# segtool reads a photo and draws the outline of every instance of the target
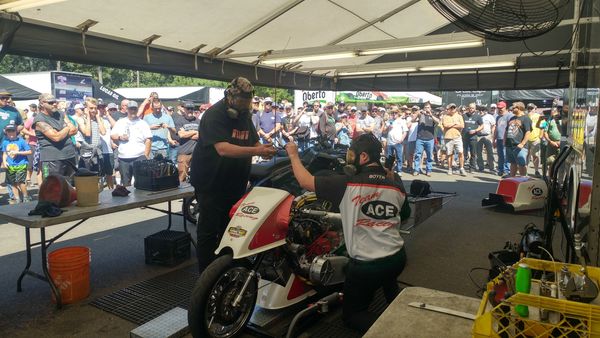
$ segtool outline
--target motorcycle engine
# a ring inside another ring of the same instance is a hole
[[[297,209],[292,218],[288,234],[288,250],[294,258],[294,271],[315,284],[322,285],[331,285],[343,282],[344,278],[343,268],[347,264],[348,259],[341,250],[344,243],[340,222],[335,222],[323,216],[308,215],[300,210],[330,211],[331,206],[329,202],[317,200],[314,194],[306,194],[298,198]]]

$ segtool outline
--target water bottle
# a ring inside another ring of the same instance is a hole
[[[518,267],[515,279],[516,279],[516,291],[522,293],[529,293],[531,289],[531,270],[529,266],[524,263],[520,263]],[[529,317],[529,311],[528,306],[524,305],[515,305],[515,311],[522,317]]]

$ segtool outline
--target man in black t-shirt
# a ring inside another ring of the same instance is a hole
[[[180,182],[184,182],[188,175],[188,171],[191,161],[193,151],[197,142],[198,136],[199,120],[194,115],[194,106],[191,102],[184,105],[178,106],[178,111],[172,115],[177,133],[177,139],[179,143],[177,158],[177,162]]]
[[[426,153],[426,169],[425,173],[427,176],[431,176],[434,156],[434,134],[436,125],[440,123],[440,120],[432,114],[430,102],[424,103],[424,110],[419,114],[418,121],[417,139],[415,148],[414,169],[413,176],[419,175],[421,167],[421,162],[423,151]]]
[[[343,320],[346,325],[364,334],[376,320],[378,315],[367,310],[376,290],[383,288],[384,294],[389,304],[399,292],[397,277],[402,271],[406,262],[406,256],[403,239],[398,231],[401,221],[409,216],[405,207],[406,195],[400,176],[384,169],[379,161],[382,148],[380,141],[373,134],[363,134],[352,142],[347,154],[347,163],[353,165],[355,172],[351,175],[312,176],[301,162],[296,145],[292,141],[286,146],[295,176],[302,188],[316,192],[317,198],[329,201],[332,205],[340,210],[345,244],[350,260],[345,270]]]
[[[515,102],[512,107],[513,117],[511,117],[508,123],[504,140],[505,144],[506,158],[507,162],[510,163],[510,176],[512,177],[516,176],[517,170],[521,176],[527,176],[527,167],[526,169],[528,149],[527,146],[532,128],[532,121],[525,113],[525,106],[523,102]]]
[[[242,77],[237,77],[231,82],[225,91],[225,98],[216,103],[203,114],[199,127],[197,143],[193,153],[191,165],[191,184],[194,186],[200,214],[198,218],[197,235],[197,252],[200,274],[215,258],[214,253],[229,221],[228,213],[231,208],[242,196],[246,190],[247,184],[249,178],[252,156],[270,157],[277,153],[271,144],[260,144],[257,132],[251,120],[250,109],[253,92],[253,86],[248,80]]]
[[[483,129],[483,121],[481,116],[476,112],[476,103],[470,103],[463,117],[465,127],[462,132],[464,155],[469,154],[469,173],[476,169],[477,155],[477,148],[478,138],[477,133]]]

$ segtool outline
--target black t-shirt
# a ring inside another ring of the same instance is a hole
[[[193,131],[198,130],[199,126],[199,121],[194,116],[192,120],[187,120],[184,116],[176,113],[172,115],[173,117],[175,128],[178,133],[180,129],[187,131]],[[177,135],[177,139],[180,145],[178,149],[178,154],[184,155],[188,155],[192,154],[197,141],[190,138],[182,138]]]
[[[431,115],[421,114],[419,120],[417,134],[417,138],[421,140],[432,140],[434,137],[435,126],[435,122]]]
[[[239,158],[222,157],[217,152],[214,145],[220,142],[226,142],[240,146],[254,146],[258,141],[258,136],[251,119],[251,115],[243,112],[237,119],[233,119],[228,116],[223,98],[205,112],[200,122],[199,129],[199,137],[193,153],[191,167],[191,183],[195,188],[197,192],[206,193],[214,193],[222,196],[233,197],[241,197],[245,191],[249,177],[251,165],[251,157]]]
[[[522,142],[524,137],[527,132],[532,130],[532,122],[528,115],[523,115],[521,116],[515,116],[511,117],[506,128],[505,141],[505,146],[515,146]]]
[[[484,123],[483,122],[482,117],[478,114],[473,113],[469,117],[469,114],[464,114],[463,117],[465,127],[464,128],[462,132],[463,133],[463,137],[468,139],[477,137],[477,134],[470,135],[469,132],[475,130],[480,126]]]
[[[47,161],[52,161],[70,159],[75,158],[77,155],[75,147],[71,140],[71,136],[68,136],[57,142],[55,142],[46,137],[42,132],[35,130],[36,138],[37,136],[40,155],[40,160],[44,162]],[[57,131],[64,129],[67,125],[64,119],[65,118],[65,114],[57,111],[51,115],[47,115],[43,113],[38,113],[35,117],[33,123],[33,128],[36,128],[36,124],[40,122],[46,123]]]

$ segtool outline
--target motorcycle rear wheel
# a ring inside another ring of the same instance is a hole
[[[218,258],[206,268],[198,280],[192,292],[188,317],[189,326],[193,337],[216,337],[220,338],[233,337],[241,333],[253,313],[256,302],[258,290],[257,276],[253,277],[238,307],[233,307],[232,302],[244,284],[251,270],[248,260],[233,260],[231,255],[225,255]]]

